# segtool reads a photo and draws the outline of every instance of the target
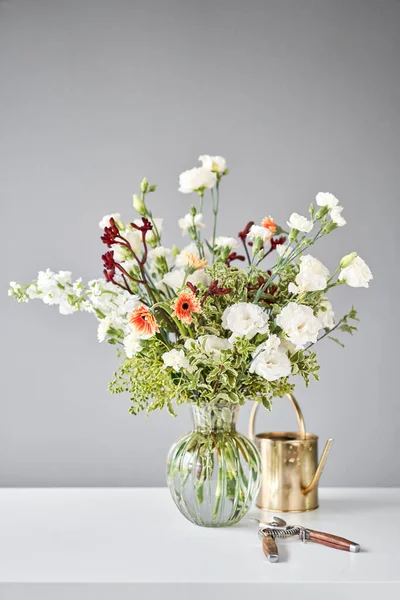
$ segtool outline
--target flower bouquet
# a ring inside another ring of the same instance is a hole
[[[117,212],[100,220],[101,238],[107,249],[103,255],[104,277],[84,285],[81,279],[73,281],[70,272],[40,271],[36,281],[27,285],[11,282],[9,294],[22,303],[37,298],[50,305],[57,304],[62,315],[86,310],[98,320],[97,338],[116,347],[122,362],[109,387],[112,393],[129,392],[131,399],[131,414],[165,408],[174,416],[176,404],[191,403],[195,428],[172,447],[168,460],[167,477],[173,498],[184,515],[197,524],[215,526],[236,523],[248,510],[258,490],[260,475],[260,461],[257,449],[249,439],[235,431],[237,408],[250,400],[258,401],[270,410],[272,398],[292,392],[295,384],[290,376],[301,377],[308,386],[311,377],[318,380],[318,365],[314,346],[320,339],[327,337],[341,344],[336,333],[354,333],[358,316],[354,308],[336,320],[327,294],[331,288],[345,284],[354,287],[367,287],[372,275],[366,263],[354,252],[343,257],[332,273],[308,251],[318,240],[346,223],[337,199],[331,193],[319,192],[305,217],[294,212],[283,228],[269,215],[257,224],[250,221],[236,237],[217,236],[220,189],[228,172],[226,161],[221,156],[199,156],[201,166],[182,173],[179,179],[181,194],[195,193],[198,201],[179,222],[182,233],[191,241],[182,248],[162,246],[163,220],[152,215],[151,197],[157,188],[144,178],[132,201],[139,218],[125,222]],[[203,209],[212,215],[211,235],[204,236]]]

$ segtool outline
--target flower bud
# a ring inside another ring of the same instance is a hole
[[[329,207],[327,206],[323,206],[317,211],[315,215],[315,219],[318,220],[325,216],[328,212],[329,211]]]
[[[356,258],[357,254],[356,252],[353,252],[349,254],[344,256],[341,260],[340,263],[340,268],[343,269],[351,265],[351,264],[355,258]]]
[[[139,197],[138,195],[134,194],[133,197],[133,205],[135,209],[141,216],[145,216],[147,213],[147,209],[144,200]]]
[[[156,185],[151,185],[148,190],[150,193],[156,191],[157,187]]]
[[[148,181],[146,177],[144,177],[140,185],[140,189],[143,194],[145,194],[148,190]]]
[[[175,244],[174,244],[171,250],[173,258],[176,258],[179,253],[180,255],[180,251],[177,245]]]
[[[193,204],[190,209],[190,215],[194,217],[195,215],[196,217],[197,212],[196,208]]]
[[[256,237],[253,243],[252,251],[254,256],[255,256],[259,253],[263,246],[263,239],[260,237]]]

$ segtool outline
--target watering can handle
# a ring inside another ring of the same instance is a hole
[[[300,438],[302,440],[306,439],[306,429],[303,415],[299,405],[296,400],[292,394],[289,393],[285,395],[290,399],[296,413],[298,423]],[[255,421],[256,415],[260,402],[256,401],[253,406],[250,414],[249,427],[249,437],[253,442],[255,438]]]

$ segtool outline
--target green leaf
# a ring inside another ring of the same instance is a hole
[[[339,345],[343,348],[346,346],[340,341],[340,340],[335,337],[331,336],[328,336],[329,340],[330,339]]]

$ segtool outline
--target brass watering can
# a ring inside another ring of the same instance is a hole
[[[300,432],[271,432],[254,434],[256,413],[260,403],[255,402],[250,414],[249,429],[249,438],[257,444],[261,457],[261,465],[262,471],[261,486],[257,501],[257,505],[260,509],[277,512],[300,512],[313,510],[318,508],[318,484],[332,444],[334,439],[328,439],[318,463],[318,436],[311,433],[307,433],[302,412],[296,400],[291,394],[287,394],[296,412]]]

